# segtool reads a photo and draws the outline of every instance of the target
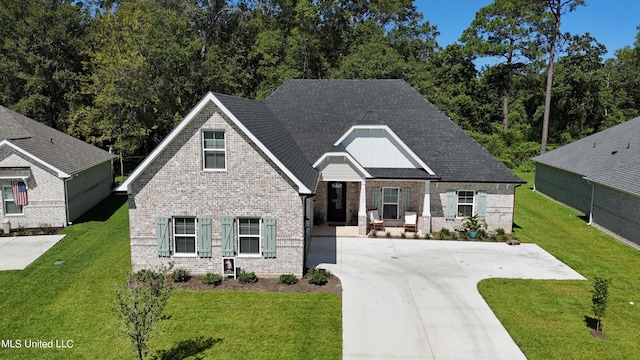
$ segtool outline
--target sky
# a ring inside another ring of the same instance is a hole
[[[561,30],[573,34],[583,34],[588,32],[599,42],[605,45],[608,51],[606,58],[614,56],[615,51],[626,46],[633,46],[635,37],[638,32],[637,28],[640,24],[640,0],[586,0],[586,6],[578,7],[574,12],[564,15],[562,19]],[[490,4],[493,0],[415,0],[414,3],[418,9],[432,25],[437,25],[440,35],[436,38],[441,47],[456,42],[475,17],[475,13],[481,8]]]

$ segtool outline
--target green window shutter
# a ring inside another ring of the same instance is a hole
[[[233,222],[234,222],[233,218],[226,217],[222,219],[221,226],[222,248],[222,256],[226,257],[230,257],[235,255],[234,248],[234,233]]]
[[[405,211],[409,208],[410,204],[411,194],[411,188],[407,187],[403,188],[402,187],[400,206],[400,217],[404,218],[404,215]]]
[[[163,217],[156,217],[156,229],[157,241],[158,255],[161,257],[170,257],[170,250],[169,227],[169,218]]]
[[[382,188],[378,187],[374,187],[372,190],[372,204],[373,208],[378,210],[381,215],[382,209]]]
[[[208,258],[212,257],[212,241],[211,222],[211,218],[197,218],[198,228],[198,249],[199,257],[204,258]]]
[[[485,190],[483,190],[479,190],[477,194],[477,212],[478,218],[483,219],[487,218],[486,217],[487,194]]]
[[[276,218],[264,218],[263,221],[263,243],[262,241],[263,249],[263,254],[264,258],[276,258]]]
[[[445,218],[447,220],[454,220],[456,215],[456,205],[457,201],[456,196],[456,191],[454,190],[448,190],[446,193],[446,197]]]

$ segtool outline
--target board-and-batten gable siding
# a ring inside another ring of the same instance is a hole
[[[597,225],[603,227],[609,231],[635,243],[640,245],[640,217],[637,216],[640,214],[640,197],[635,196],[596,184],[594,195],[593,222]]]
[[[386,130],[382,129],[355,129],[352,133],[348,135],[342,143],[343,147],[365,168],[416,168],[420,167],[412,161],[409,154],[392,138]]]
[[[56,172],[33,160],[7,146],[4,146],[0,148],[0,167],[29,167],[32,175],[26,182],[28,187],[29,205],[24,207],[24,215],[16,216],[4,216],[3,203],[0,207],[0,221],[10,219],[12,229],[20,226],[29,227],[38,227],[42,224],[49,224],[53,226],[65,226],[66,222],[66,212],[64,190],[64,181],[58,177]],[[11,180],[0,180],[0,186],[11,186]]]
[[[211,218],[213,238],[220,240],[221,217],[275,217],[278,221],[278,238],[293,239],[302,239],[302,203],[296,189],[283,173],[265,159],[249,141],[213,103],[209,103],[200,112],[132,184],[132,193],[129,197],[131,232],[131,241],[155,242],[155,225],[154,220],[156,216],[190,216]],[[204,171],[202,164],[202,129],[207,130],[223,130],[225,134],[226,160],[227,169],[223,171]]]
[[[536,190],[560,202],[586,214],[590,211],[592,191],[592,186],[580,175],[539,163],[536,163],[535,176],[535,186]]]
[[[107,161],[103,163],[82,171],[68,180],[67,185],[69,213],[69,220],[73,221],[97,204],[109,195],[111,190],[112,180],[111,163]]]

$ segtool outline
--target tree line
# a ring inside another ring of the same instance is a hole
[[[437,42],[437,25],[426,20],[411,0],[3,0],[0,9],[0,103],[55,128],[102,147],[111,147],[117,154],[148,154],[208,90],[248,98],[262,99],[287,79],[403,78],[511,168],[531,168],[530,157],[640,115],[640,31],[634,44],[616,50],[613,58],[602,59],[608,50],[591,35],[562,33],[562,19],[586,4],[580,0],[497,0],[478,11],[458,42],[442,47]],[[488,57],[494,60],[479,69],[475,60]]]

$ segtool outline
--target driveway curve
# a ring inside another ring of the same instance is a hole
[[[432,359],[443,360],[466,359],[527,359],[477,291],[477,281],[488,278],[501,278],[585,280],[582,276],[533,243],[511,246],[501,243],[355,238],[313,237],[309,248],[308,265],[327,269],[340,278],[343,289],[343,359]]]

